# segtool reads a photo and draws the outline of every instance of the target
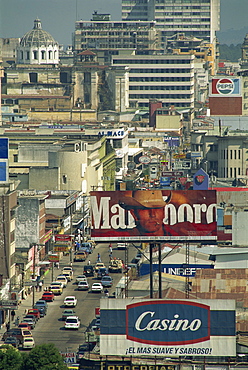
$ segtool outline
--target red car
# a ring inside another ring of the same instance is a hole
[[[49,292],[44,292],[41,299],[46,301],[48,302],[52,302],[54,299],[54,295],[53,293],[48,291]]]
[[[27,323],[20,323],[18,326],[18,328],[29,330],[33,329],[30,327],[32,326]]]
[[[34,309],[29,309],[27,314],[31,314],[38,318],[39,320],[40,318],[40,313],[38,309],[36,309],[32,308]]]

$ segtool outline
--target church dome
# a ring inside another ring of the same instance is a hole
[[[37,47],[41,46],[56,45],[58,44],[55,40],[51,35],[51,34],[46,31],[45,32],[42,28],[41,22],[39,19],[35,19],[34,22],[34,26],[32,30],[27,32],[21,39],[20,44],[20,46],[25,47],[37,46]]]

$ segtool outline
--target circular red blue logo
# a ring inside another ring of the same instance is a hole
[[[217,82],[216,87],[217,91],[221,94],[225,94],[226,95],[231,94],[234,90],[235,85],[233,80],[226,78],[222,78],[224,79],[221,79]]]

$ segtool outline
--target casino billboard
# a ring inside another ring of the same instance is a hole
[[[199,241],[204,240],[213,241],[217,239],[216,204],[216,194],[215,190],[189,190],[185,191],[173,190],[136,190],[134,191],[123,191],[91,192],[91,235],[93,240],[104,241],[163,241],[167,240],[174,241]]]
[[[235,300],[162,300],[120,299],[110,300],[102,299],[100,305],[101,318],[100,333],[100,355],[139,356],[166,356],[170,357],[187,356],[236,356],[236,350],[235,304]]]

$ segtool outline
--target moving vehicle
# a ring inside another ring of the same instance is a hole
[[[44,300],[48,302],[53,302],[54,300],[54,293],[50,291],[46,292],[44,292],[42,296],[42,300]]]
[[[75,307],[77,303],[77,298],[76,300],[75,296],[67,296],[66,298],[65,296],[64,302],[64,306],[67,307]]]
[[[47,311],[47,307],[43,305],[37,304],[39,305],[35,304],[34,307],[34,308],[38,309],[40,313],[40,317],[44,317],[46,315]]]
[[[92,293],[102,293],[103,291],[103,287],[101,283],[93,283],[92,287],[91,288]]]
[[[16,337],[10,336],[11,337],[7,337],[4,342],[5,345],[11,345],[16,348],[18,348],[20,344],[20,342]]]
[[[37,321],[38,323],[38,319],[35,315],[27,313],[24,318],[25,320],[26,318],[33,319],[36,325]]]
[[[68,282],[67,278],[63,275],[59,275],[58,277],[57,275],[56,281],[61,282],[63,283],[63,287],[66,287]]]
[[[37,301],[35,305],[37,306],[41,306],[46,308],[46,310],[48,306],[46,301],[41,299]],[[37,308],[36,306],[35,308]]]
[[[75,316],[76,313],[75,312],[73,309],[65,309],[62,314],[62,320],[66,320],[67,318],[71,316]]]
[[[34,339],[33,337],[24,337],[22,344],[22,348],[25,349],[30,349],[34,348],[35,344]]]
[[[109,266],[109,272],[113,272],[120,273],[122,272],[122,260],[120,259],[112,259]]]
[[[97,272],[97,279],[102,279],[103,276],[108,275],[108,271],[106,267],[100,267]]]
[[[87,281],[87,277],[84,275],[78,275],[76,278],[76,283],[78,283],[82,281]]]
[[[18,326],[18,328],[29,330],[31,330],[31,325],[29,323],[25,323],[21,322]]]
[[[109,276],[103,276],[101,282],[102,286],[105,287],[111,287],[113,284],[113,279]]]
[[[49,288],[50,291],[55,295],[61,295],[63,292],[63,283],[61,282],[52,282]]]
[[[88,242],[84,242],[84,244],[83,242],[78,250],[79,251],[84,251],[88,254],[91,254],[93,252],[93,248],[92,243]]]
[[[67,329],[77,329],[77,331],[80,327],[80,321],[78,317],[76,316],[70,316],[66,318],[65,324],[64,328]]]
[[[87,281],[82,281],[78,283],[78,288],[79,292],[80,290],[82,291],[87,290],[89,289],[89,285]]]
[[[103,262],[97,262],[95,265],[94,270],[95,268],[95,272],[96,272],[100,269],[98,268],[105,268],[106,267]]]
[[[69,272],[71,274],[71,278],[73,279],[74,271],[73,273],[73,268],[69,266],[67,266],[63,268],[62,273],[63,274]]]
[[[75,252],[74,255],[74,262],[85,261],[87,257],[87,254],[83,251],[77,251],[79,252]]]
[[[87,276],[87,277],[94,276],[94,267],[91,265],[86,265],[85,267],[84,265],[83,274]]]

